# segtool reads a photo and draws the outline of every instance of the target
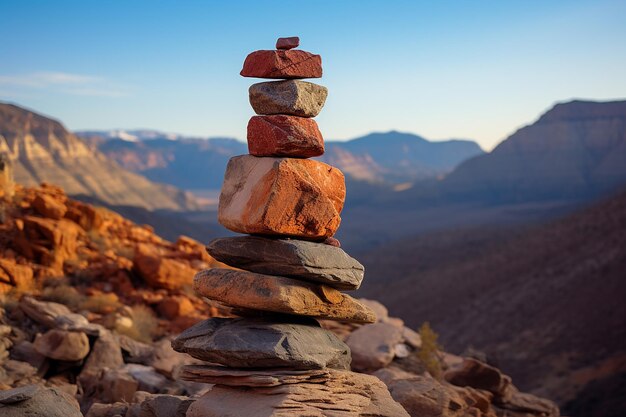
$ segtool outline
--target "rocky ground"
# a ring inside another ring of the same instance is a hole
[[[493,367],[474,358],[462,358],[440,351],[428,325],[417,332],[405,326],[402,320],[388,316],[386,308],[376,301],[358,300],[378,314],[377,323],[363,324],[321,321],[322,327],[330,329],[351,348],[352,370],[363,374],[331,369],[302,371],[299,375],[260,371],[232,372],[228,384],[251,387],[237,393],[222,385],[190,382],[197,368],[199,381],[212,378],[207,367],[185,366],[185,381],[180,376],[184,366],[198,364],[197,360],[173,350],[170,342],[175,334],[207,317],[233,316],[232,311],[194,295],[189,289],[195,272],[223,265],[209,256],[199,242],[183,237],[172,243],[157,237],[149,227],[137,225],[112,212],[69,199],[60,189],[46,184],[36,188],[18,188],[3,196],[0,231],[0,290],[3,294],[0,317],[0,413],[4,416],[199,416],[198,411],[238,408],[243,415],[281,416],[286,415],[344,416],[355,415],[468,416],[559,416],[558,408],[550,401],[517,391],[510,378]],[[225,381],[223,370],[215,380]]]

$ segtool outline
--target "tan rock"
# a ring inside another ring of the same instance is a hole
[[[376,317],[373,311],[350,296],[337,292],[332,294],[335,302],[328,301],[324,295],[320,286],[291,278],[271,276],[244,271],[214,268],[199,272],[194,279],[194,290],[199,294],[208,298],[236,307],[281,313],[292,314],[360,323],[371,323],[375,321]]]
[[[369,375],[345,371],[329,371],[330,379],[324,383],[305,383],[243,389],[221,386],[216,386],[189,407],[186,417],[223,417],[230,416],[279,417],[308,416],[317,417],[363,416],[392,417],[408,417],[407,412],[392,399],[384,384],[378,379]]]
[[[228,164],[220,198],[218,216],[220,223],[234,232],[246,233],[289,236],[320,240],[333,235],[339,226],[341,220],[340,215],[345,199],[345,183],[343,174],[339,170],[321,162],[305,159],[279,158],[259,158],[249,155],[231,158]]]
[[[195,365],[188,365],[183,367],[180,376],[183,380],[206,383],[233,386],[269,387],[287,384],[294,384],[307,382],[314,383],[322,383],[326,381],[331,377],[328,369],[319,369],[303,370],[279,368],[247,369],[241,369],[219,366]]]
[[[251,85],[249,89],[249,100],[255,112],[260,115],[281,114],[285,114],[303,117],[314,117],[318,115],[324,105],[328,92],[327,88],[313,83],[297,80],[283,80],[285,81],[264,82]]]
[[[353,360],[352,365],[353,369],[361,371],[374,371],[388,365],[393,359],[395,355],[395,348],[403,339],[401,329],[391,324],[383,322],[365,325],[356,330],[347,338],[346,342],[351,349]]]
[[[62,330],[52,329],[42,335],[38,335],[34,342],[34,346],[37,352],[49,358],[64,361],[77,361],[86,357],[89,352],[89,341],[87,335],[81,332],[70,332]]]

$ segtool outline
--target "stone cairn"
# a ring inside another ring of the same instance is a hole
[[[358,289],[363,278],[365,267],[344,252],[333,237],[338,227],[345,198],[345,183],[343,173],[336,168],[307,158],[323,155],[323,138],[314,119],[326,102],[327,88],[300,79],[322,77],[321,56],[295,49],[299,44],[299,38],[279,38],[275,50],[260,50],[247,55],[241,76],[280,80],[253,84],[249,90],[250,103],[257,115],[250,119],[247,129],[249,155],[236,156],[229,161],[220,197],[218,218],[220,223],[232,231],[250,235],[214,239],[206,249],[216,259],[239,270],[214,268],[199,272],[194,279],[194,289],[199,295],[231,307],[239,318],[210,318],[186,330],[171,343],[174,349],[207,363],[185,366],[180,376],[184,380],[214,384],[213,388],[192,405],[188,417],[225,416],[375,415],[404,416],[407,412],[392,400],[385,386],[375,377],[350,372],[350,348],[331,332],[322,328],[316,319],[361,323],[374,323],[377,317],[370,308],[340,291]]]

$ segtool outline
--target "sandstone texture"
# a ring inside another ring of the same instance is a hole
[[[315,117],[319,114],[325,103],[328,93],[327,88],[317,84],[299,80],[287,80],[283,81],[278,81],[257,83],[249,86],[249,101],[255,112],[260,115],[284,114],[305,117]]]
[[[328,381],[324,384],[310,383],[291,384],[264,388],[252,388],[245,390],[222,386],[216,386],[193,403],[188,410],[187,417],[225,417],[236,416],[275,417],[309,416],[322,417],[374,416],[381,417],[408,417],[409,415],[398,403],[393,400],[384,384],[377,377],[345,371],[332,370]]]
[[[239,236],[214,239],[208,244],[207,250],[213,258],[228,265],[246,270],[263,274],[285,276],[324,284],[338,289],[347,290],[358,289],[364,276],[364,267],[356,260],[348,255],[340,248],[320,243],[291,239],[275,239],[253,236]]]
[[[320,55],[313,54],[302,50],[260,50],[251,53],[247,56],[240,74],[245,77],[279,79],[318,78],[322,76],[322,65]]]
[[[55,388],[48,388],[36,386],[27,386],[5,391],[0,393],[0,416],[5,417],[82,417],[78,402],[71,396],[59,389]]]
[[[280,158],[259,158],[248,155],[233,157],[229,161],[219,201],[218,218],[219,222],[230,230],[241,233],[261,234],[322,240],[334,234],[341,221],[340,215],[345,199],[345,182],[343,174],[335,168],[320,162],[304,159]]]
[[[207,383],[230,386],[267,387],[277,386],[287,384],[294,384],[306,382],[313,383],[323,383],[330,379],[330,372],[328,368],[320,369],[307,369],[303,370],[279,368],[247,369],[242,369],[219,366],[195,365],[188,365],[183,367],[181,374],[181,378],[186,380]]]
[[[250,120],[247,127],[247,137],[249,153],[255,156],[299,157],[304,158],[318,156],[324,154],[324,145],[322,136],[314,119],[285,115],[268,115],[266,116],[253,116]]]
[[[334,289],[284,277],[272,276],[243,271],[214,268],[197,273],[194,279],[194,289],[198,294],[234,307],[272,312],[338,320],[347,322],[370,323],[375,321],[376,317],[373,311],[353,298]]]
[[[304,320],[300,323],[288,322],[258,318],[243,318],[239,319],[221,318],[213,318],[199,323],[180,334],[172,343],[174,349],[205,361],[239,368],[286,367],[301,369],[332,367],[342,369],[350,369],[350,349],[332,333],[322,328],[313,320]]]
[[[287,37],[283,38],[278,38],[277,42],[276,43],[276,49],[288,50],[291,49],[298,47],[300,41],[299,37]]]

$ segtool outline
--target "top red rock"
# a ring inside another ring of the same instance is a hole
[[[287,37],[285,38],[278,38],[276,45],[276,49],[283,50],[287,50],[295,48],[299,46],[299,37]]]
[[[250,53],[246,58],[242,70],[240,74],[245,77],[280,79],[319,78],[322,76],[321,56],[304,51],[303,50],[261,50]]]

